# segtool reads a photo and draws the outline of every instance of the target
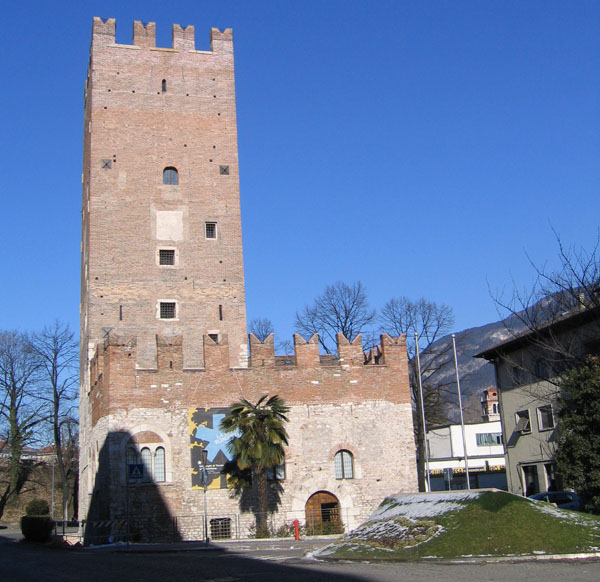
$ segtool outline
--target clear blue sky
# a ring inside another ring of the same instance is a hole
[[[291,338],[295,312],[333,281],[363,281],[375,308],[393,296],[424,297],[453,307],[457,331],[498,319],[489,291],[529,286],[533,276],[526,253],[536,262],[552,264],[556,255],[553,227],[568,244],[592,247],[598,234],[600,207],[600,1],[338,1],[132,1],[24,2],[4,6],[0,40],[3,185],[2,190],[2,274],[0,329],[34,330],[57,318],[78,329],[83,94],[93,15],[117,18],[117,41],[131,44],[133,19],[157,22],[158,45],[170,46],[171,23],[195,24],[197,48],[208,50],[210,26],[234,28],[243,228],[248,317],[270,317],[281,340]]]

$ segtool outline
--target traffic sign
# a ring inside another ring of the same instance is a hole
[[[128,477],[130,481],[135,481],[142,480],[144,475],[144,464],[128,464]]]

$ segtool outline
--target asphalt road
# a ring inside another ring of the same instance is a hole
[[[211,582],[262,581],[268,582],[323,581],[331,582],[344,581],[412,582],[437,580],[441,582],[458,580],[500,582],[519,580],[553,582],[597,582],[600,578],[600,562],[513,563],[453,565],[429,563],[342,563],[317,562],[303,557],[308,546],[313,546],[315,542],[294,543],[242,542],[223,544],[220,550],[206,551],[201,549],[157,552],[150,547],[138,547],[135,552],[115,551],[111,549],[62,550],[15,541],[19,537],[0,530],[0,581],[15,582],[49,579],[65,582],[98,581],[157,582],[176,581]]]

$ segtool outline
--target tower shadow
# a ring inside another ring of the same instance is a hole
[[[127,431],[108,433],[97,459],[97,470],[95,474],[91,498],[84,526],[84,544],[100,545],[120,541],[161,542],[179,542],[182,538],[177,526],[177,520],[171,513],[161,491],[152,474],[152,464],[145,459]]]

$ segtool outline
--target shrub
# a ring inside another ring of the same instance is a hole
[[[20,525],[22,533],[26,540],[36,542],[44,542],[48,541],[53,530],[54,524],[53,520],[46,516],[28,516],[30,515],[21,517]]]
[[[27,504],[25,510],[27,516],[48,516],[50,512],[50,508],[46,500],[40,499],[34,499]]]

